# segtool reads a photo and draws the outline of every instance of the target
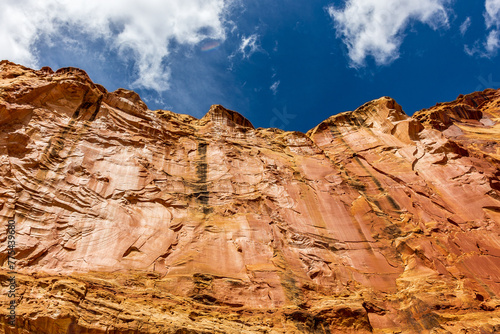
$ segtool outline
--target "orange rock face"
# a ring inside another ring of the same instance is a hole
[[[122,89],[110,93],[92,82],[82,70],[72,68],[34,71],[5,61],[0,63],[0,257],[2,282],[0,333],[448,333],[492,333],[500,329],[500,91],[488,90],[467,95],[408,117],[393,99],[386,97],[371,101],[354,111],[334,115],[306,133],[257,128],[241,115],[215,104],[202,119],[163,110],[151,111],[136,93]],[[9,325],[8,220],[15,222],[16,326]]]

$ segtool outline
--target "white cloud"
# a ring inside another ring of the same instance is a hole
[[[485,0],[485,6],[486,12],[484,13],[485,21],[487,29],[491,29],[488,34],[486,41],[484,45],[486,52],[481,54],[482,56],[489,57],[496,56],[497,52],[500,47],[500,0]]]
[[[500,47],[500,34],[499,30],[493,30],[488,33],[487,40],[486,39],[485,47],[487,54],[491,56],[495,55],[497,51]]]
[[[280,84],[280,80],[276,81],[270,86],[270,90],[272,91],[273,95],[276,95],[278,91],[278,88]]]
[[[476,42],[472,47],[468,46],[469,45],[464,45],[464,51],[467,55],[472,56],[473,56],[476,54],[481,54],[480,46],[477,44],[480,44]]]
[[[239,52],[241,52],[243,56],[243,58],[248,58],[253,54],[260,49],[260,47],[258,43],[258,36],[257,34],[253,34],[247,37],[245,36],[242,37],[241,42],[239,48]]]
[[[485,0],[485,9],[484,16],[487,33],[486,40],[484,41],[476,40],[471,48],[465,44],[464,51],[470,56],[477,56],[489,58],[496,56],[500,47],[500,0]]]
[[[378,65],[386,65],[399,57],[399,49],[404,37],[403,33],[410,22],[417,21],[424,23],[436,29],[442,26],[448,27],[448,17],[446,5],[450,0],[347,0],[344,9],[339,9],[332,6],[328,7],[328,12],[334,21],[338,37],[342,38],[348,49],[348,53],[353,67],[363,67],[367,56],[372,56]]]
[[[196,44],[206,38],[223,40],[225,36],[223,17],[229,0],[149,0],[145,1],[123,0],[43,0],[3,0],[0,15],[0,59],[8,59],[32,67],[39,66],[38,57],[37,42],[43,41],[54,44],[72,34],[83,34],[91,40],[103,39],[109,49],[117,50],[121,56],[135,61],[137,76],[134,86],[163,91],[169,88],[170,69],[165,64],[170,53],[169,42],[174,40],[178,43],[188,45]]]
[[[500,0],[486,0],[485,3],[485,8],[486,10],[485,15],[484,13],[487,28],[492,28],[490,27],[495,26],[499,27],[500,25]]]
[[[468,16],[460,26],[460,32],[462,36],[465,35],[465,34],[469,28],[471,24],[471,18],[469,17]]]

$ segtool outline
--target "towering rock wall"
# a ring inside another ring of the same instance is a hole
[[[0,333],[395,333],[457,333],[465,329],[479,333],[500,332],[500,91],[488,90],[467,95],[408,117],[393,99],[386,97],[371,101],[354,111],[334,115],[306,133],[257,128],[241,115],[215,104],[201,120],[164,110],[150,111],[136,93],[121,89],[111,93],[91,81],[84,71],[75,68],[31,70],[3,60],[0,64],[0,253],[2,283]],[[16,225],[16,327],[8,324],[8,220]]]

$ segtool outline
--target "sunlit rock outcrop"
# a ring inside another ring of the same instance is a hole
[[[3,60],[0,66],[0,257],[2,281],[0,333],[459,333],[462,329],[486,333],[500,331],[500,91],[475,92],[408,117],[393,99],[385,97],[367,103],[354,111],[334,115],[306,133],[256,128],[242,115],[215,104],[202,119],[163,110],[151,111],[136,93],[122,89],[111,92],[92,82],[85,72],[76,68],[31,70]],[[17,318],[15,327],[8,324],[7,221],[16,221]]]

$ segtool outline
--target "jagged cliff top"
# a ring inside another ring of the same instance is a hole
[[[30,88],[39,88],[32,91],[16,92],[22,96],[21,100],[29,100],[38,101],[34,96],[38,94],[43,95],[45,91],[39,87],[44,86],[46,91],[55,83],[61,83],[69,80],[92,87],[96,94],[102,94],[106,103],[117,104],[121,108],[133,108],[138,115],[149,110],[147,106],[136,92],[121,88],[113,92],[109,92],[101,85],[93,83],[85,71],[74,67],[61,68],[55,72],[50,67],[44,67],[39,70],[34,70],[2,59],[0,63],[0,78],[9,83],[15,82],[14,86],[26,84]],[[362,126],[370,128],[375,127],[386,131],[399,121],[408,119],[401,106],[392,98],[386,96],[366,103],[353,111],[348,111],[333,115],[307,132],[308,137],[319,131],[334,126]],[[482,92],[476,92],[465,95],[460,95],[454,102],[437,103],[434,107],[416,112],[412,118],[418,120],[424,125],[428,125],[441,130],[452,124],[452,121],[471,120],[479,121],[482,115],[474,109],[500,93],[495,89],[487,89]],[[153,111],[163,119],[180,122],[196,126],[203,126],[210,122],[223,123],[227,125],[243,127],[254,129],[252,123],[239,113],[235,111],[227,109],[220,105],[213,105],[204,117],[198,120],[193,116],[175,113],[168,110],[157,110]],[[4,91],[0,97],[9,102],[8,91]],[[16,95],[16,99],[20,97]]]

